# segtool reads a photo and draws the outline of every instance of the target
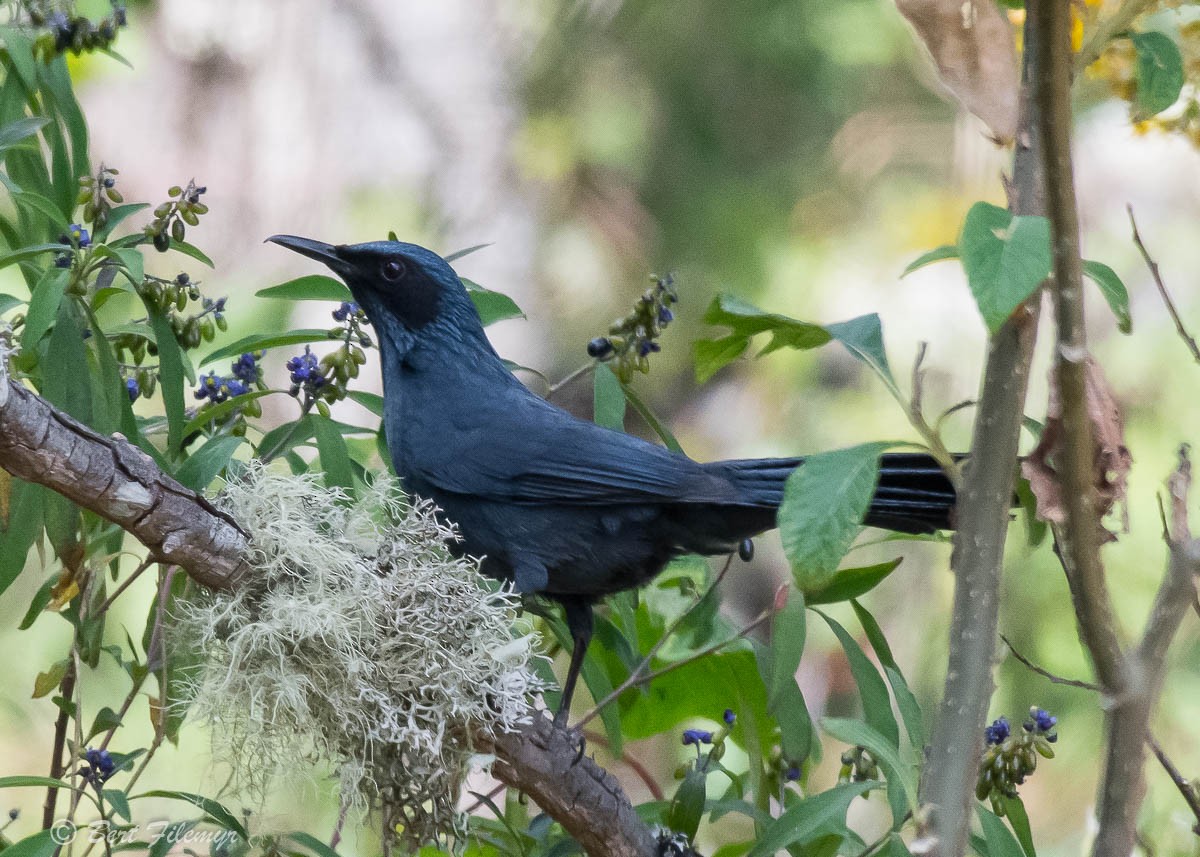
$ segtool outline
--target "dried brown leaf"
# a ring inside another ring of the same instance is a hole
[[[961,104],[985,122],[998,142],[1007,143],[1013,139],[1017,129],[1019,73],[1013,31],[1005,15],[993,0],[896,0],[897,8],[914,28],[934,59],[942,81]]]
[[[1126,498],[1128,472],[1132,463],[1132,457],[1124,441],[1124,428],[1122,414],[1099,365],[1089,357],[1086,362],[1086,409],[1091,426],[1094,449],[1093,480],[1098,515],[1102,517]],[[1062,403],[1055,373],[1051,372],[1046,424],[1039,444],[1022,462],[1022,475],[1029,480],[1031,490],[1037,500],[1037,518],[1056,524],[1065,522],[1066,512],[1062,502],[1062,486],[1057,464],[1062,438]],[[1127,511],[1122,511],[1122,530],[1128,530]]]

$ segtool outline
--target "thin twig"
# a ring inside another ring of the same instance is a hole
[[[474,792],[471,793],[476,798],[474,802],[464,810],[464,814],[471,814],[483,806],[488,801],[492,801],[508,786],[502,782],[494,787],[487,795],[481,796]]]
[[[94,612],[98,614],[104,613],[121,594],[151,566],[158,560],[148,556],[143,560],[127,578]]]
[[[667,641],[687,618],[713,595],[731,567],[733,555],[729,554],[721,570],[708,589],[686,610],[678,616],[655,643],[647,654],[621,685],[599,702],[577,722],[575,728],[580,729],[597,716],[602,708],[618,697],[630,688],[640,683],[639,676],[648,668]]]
[[[1132,238],[1143,258],[1150,272],[1159,292],[1180,336],[1196,361],[1200,363],[1200,347],[1195,338],[1188,333],[1174,304],[1166,288],[1157,263],[1151,256],[1140,235],[1134,216],[1132,205],[1127,204],[1127,210],[1132,230]]]
[[[894,833],[912,818],[911,809],[890,829],[885,832],[876,840],[865,848],[857,857],[870,857],[881,850],[884,845],[891,841]]]
[[[551,399],[559,392],[571,383],[580,377],[595,369],[596,364],[594,360],[580,366],[559,381],[549,386],[545,397],[547,400]]]
[[[1168,774],[1197,820],[1192,829],[1195,834],[1200,835],[1200,797],[1190,781],[1188,781],[1176,767],[1156,740],[1151,735],[1148,739],[1148,743],[1159,762]]]
[[[1153,6],[1158,0],[1124,0],[1108,18],[1099,21],[1075,58],[1074,63],[1074,71],[1080,72],[1096,61],[1107,46],[1118,34],[1128,29],[1135,18]]]
[[[638,777],[651,793],[655,800],[661,801],[666,798],[661,788],[647,769],[634,757],[627,752],[620,756],[620,761],[627,765]],[[606,747],[611,747],[610,743],[605,735],[592,731],[584,732],[585,738],[590,742]]]
[[[1007,637],[1002,634],[1001,639],[1009,649],[1015,659],[1032,671],[1048,679],[1051,683],[1074,687],[1095,692],[1101,692],[1102,688],[1095,684],[1084,681],[1061,677],[1033,662],[1019,652]]]
[[[581,727],[584,723],[595,717],[600,710],[617,699],[622,694],[631,688],[648,684],[671,672],[716,652],[741,639],[773,616],[773,609],[767,609],[741,628],[731,637],[696,651],[684,658],[674,661],[655,671],[642,674],[639,678],[636,671],[620,686],[598,703],[595,707],[576,727]]]
[[[68,660],[67,668],[59,687],[59,696],[64,701],[56,720],[49,777],[53,779],[60,779],[65,769],[62,759],[65,743],[66,730],[69,718],[68,712],[77,679],[74,658]],[[58,788],[48,788],[43,815],[43,829],[49,830],[54,825]]]

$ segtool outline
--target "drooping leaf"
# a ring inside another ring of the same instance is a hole
[[[44,501],[47,491],[40,486],[14,479],[11,489],[7,527],[0,537],[0,595],[6,590],[23,570],[29,550],[42,535],[44,523]]]
[[[925,740],[923,716],[919,703],[909,687],[897,663],[878,623],[872,614],[855,599],[851,605],[884,671],[893,694],[911,744],[915,747],[923,747]]]
[[[68,273],[62,269],[54,268],[46,271],[32,291],[21,343],[23,351],[32,351],[36,345],[50,328],[57,316],[68,280]]]
[[[851,354],[871,368],[895,395],[899,395],[899,391],[888,364],[883,342],[881,321],[877,314],[869,314],[843,322],[828,325],[825,329],[835,339],[843,344]]]
[[[780,314],[768,313],[732,295],[722,294],[714,298],[704,316],[705,323],[731,328],[731,334],[714,340],[700,340],[693,345],[697,380],[702,383],[718,370],[744,353],[752,337],[762,333],[771,333],[771,339],[760,354],[766,354],[784,347],[803,350],[821,346],[830,341],[831,335],[821,326],[796,320]]]
[[[899,728],[892,711],[891,700],[883,678],[854,639],[841,624],[821,611],[817,610],[837,637],[845,653],[860,696],[865,722],[886,740],[893,749],[899,750]]]
[[[626,400],[621,384],[611,369],[605,363],[598,363],[595,367],[593,373],[594,401],[594,421],[601,426],[619,431],[624,431],[625,404]]]
[[[28,116],[6,123],[0,127],[0,150],[6,149],[37,134],[40,129],[51,120],[45,116]],[[7,41],[9,31],[7,29],[4,35]]]
[[[785,690],[796,684],[796,676],[804,649],[806,637],[806,621],[805,600],[803,594],[794,590],[789,593],[787,604],[772,616],[770,643],[771,674],[768,683],[768,709],[774,713]]]
[[[978,803],[974,805],[982,828],[983,838],[988,850],[988,857],[1026,857],[1025,851],[1018,840],[999,817]]]
[[[742,356],[749,346],[749,338],[734,334],[714,340],[700,340],[694,343],[693,349],[696,379],[698,383],[704,383],[722,368]]]
[[[994,333],[1021,303],[1025,301],[1049,275],[1052,263],[1049,220],[1038,216],[1013,216],[1008,210],[980,201],[972,206],[965,219],[960,245],[964,267],[970,288],[989,331]]]
[[[136,800],[144,798],[164,798],[177,800],[189,803],[200,809],[214,822],[222,828],[236,833],[244,839],[248,839],[249,835],[242,823],[238,820],[237,816],[218,801],[195,794],[176,790],[151,790],[137,795],[130,796],[130,800]]]
[[[1134,117],[1139,120],[1146,119],[1172,106],[1179,98],[1185,78],[1181,52],[1175,42],[1165,34],[1156,30],[1129,34],[1136,52],[1135,78],[1137,86],[1134,101]]]
[[[667,825],[671,830],[682,833],[690,839],[694,838],[704,812],[707,790],[707,777],[704,772],[694,768],[689,770],[678,787],[672,801],[667,817]]]
[[[878,480],[880,455],[890,444],[877,442],[807,457],[803,465],[790,475],[785,485],[784,499],[778,513],[778,522],[784,549],[792,566],[793,576],[800,591],[821,590],[831,582],[842,559],[863,526],[862,522]]]
[[[916,780],[914,768],[903,763],[895,747],[880,733],[861,721],[838,718],[825,718],[821,724],[824,731],[832,737],[850,746],[862,746],[869,750],[885,774],[888,782],[889,800],[893,811],[894,821],[898,822],[905,812],[916,808]]]
[[[159,366],[159,387],[161,391],[168,425],[168,435],[167,440],[168,454],[172,454],[179,449],[183,436],[183,427],[186,419],[184,399],[184,382],[185,378],[183,356],[167,317],[161,311],[147,303],[146,305],[157,342]]]
[[[55,839],[57,828],[42,830],[5,848],[3,853],[8,857],[54,857],[61,846]]]
[[[1097,285],[1117,320],[1118,328],[1122,333],[1129,334],[1133,330],[1128,292],[1123,282],[1113,269],[1102,263],[1090,260],[1082,260],[1083,273]]]
[[[353,493],[354,482],[349,453],[343,436],[331,420],[319,415],[312,415],[314,432],[327,487],[340,487],[349,494]]]

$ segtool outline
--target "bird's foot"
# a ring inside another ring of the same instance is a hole
[[[581,727],[568,727],[568,712],[561,710],[555,714],[554,721],[555,728],[566,733],[568,740],[572,746],[577,746],[577,751],[572,763],[572,767],[581,761],[586,751],[587,741]]]

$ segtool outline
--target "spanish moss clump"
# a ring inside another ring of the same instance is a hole
[[[382,479],[353,505],[319,486],[311,477],[277,474],[253,463],[216,501],[250,533],[253,574],[235,592],[218,592],[180,607],[179,641],[198,646],[208,666],[196,680],[189,711],[211,725],[219,756],[231,763],[244,783],[261,791],[274,773],[331,764],[338,773],[343,808],[379,810],[385,841],[411,851],[423,843],[458,840],[462,822],[454,808],[472,753],[472,736],[482,730],[509,730],[530,716],[528,696],[540,686],[530,667],[534,639],[512,633],[514,597],[491,590],[473,561],[451,558],[444,544],[453,533],[437,521],[429,504],[410,505],[392,481]]]

